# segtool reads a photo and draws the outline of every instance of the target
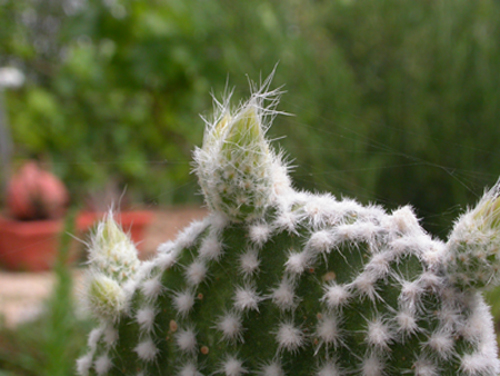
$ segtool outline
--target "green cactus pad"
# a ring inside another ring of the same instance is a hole
[[[469,281],[479,281],[481,277],[474,273],[474,259],[465,265],[457,255],[462,252],[472,259],[477,252],[463,250],[496,243],[496,232],[488,228],[489,238],[482,236],[481,243],[464,235],[459,220],[448,244],[434,239],[421,228],[410,207],[403,207],[389,214],[377,206],[362,206],[354,201],[292,190],[285,167],[265,139],[262,116],[267,112],[262,103],[271,94],[258,90],[233,118],[227,108],[221,109],[221,117],[207,130],[206,145],[195,154],[197,172],[211,212],[205,220],[194,223],[178,235],[177,240],[160,245],[156,258],[137,267],[127,258],[126,277],[115,282],[126,298],[119,313],[94,312],[102,324],[89,335],[88,353],[78,360],[79,375],[121,375],[238,376],[251,375],[274,376],[410,375],[421,376],[495,376],[500,369],[491,314],[477,288],[488,282],[462,284],[465,269]],[[236,131],[230,131],[232,118],[243,119],[245,124],[236,123]],[[102,295],[89,288],[87,294],[91,301]],[[240,195],[247,197],[248,205],[234,201]],[[90,279],[102,268],[93,265]],[[120,258],[115,258],[103,269],[121,262]],[[237,170],[232,177],[223,175],[229,169]],[[464,216],[464,221],[479,216],[473,213]],[[495,260],[490,260],[489,269],[496,268]]]

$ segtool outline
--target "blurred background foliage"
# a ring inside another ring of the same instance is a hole
[[[377,202],[392,208],[412,202],[427,229],[443,238],[462,207],[474,203],[486,185],[492,186],[500,172],[498,149],[500,114],[500,2],[493,0],[257,0],[247,1],[216,0],[0,0],[0,66],[17,66],[28,76],[22,89],[5,93],[17,160],[35,156],[49,163],[69,186],[75,200],[104,187],[111,178],[122,190],[125,186],[135,202],[166,204],[200,201],[190,164],[192,148],[202,142],[203,123],[197,114],[209,115],[211,108],[210,90],[219,96],[227,85],[236,87],[235,99],[248,96],[248,78],[257,81],[279,63],[273,83],[287,91],[279,108],[295,115],[279,117],[270,132],[273,138],[288,136],[277,143],[287,151],[295,168],[293,174],[298,187],[357,197],[363,202]]]

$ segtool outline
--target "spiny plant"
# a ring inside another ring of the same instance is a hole
[[[288,176],[288,168],[281,154],[274,151],[264,136],[277,112],[279,90],[269,90],[269,79],[259,88],[253,84],[250,100],[233,109],[228,98],[221,102],[215,101],[215,117],[207,122],[204,144],[194,152],[195,170],[210,213],[204,220],[194,222],[173,241],[160,245],[157,256],[152,260],[139,262],[133,243],[109,215],[97,228],[90,245],[90,264],[84,301],[101,324],[89,334],[87,353],[77,361],[79,375],[164,375],[197,376],[205,375],[320,376],[358,375],[363,376],[401,375],[432,376],[442,375],[487,376],[499,375],[500,367],[491,315],[480,290],[500,283],[500,183],[487,192],[476,207],[459,218],[447,242],[434,239],[422,229],[411,208],[405,205],[389,214],[376,205],[363,206],[350,199],[338,199],[328,194],[315,194],[294,190]]]

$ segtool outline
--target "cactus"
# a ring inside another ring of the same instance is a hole
[[[339,200],[328,194],[314,194],[293,190],[282,155],[274,151],[264,135],[275,115],[279,91],[270,91],[268,80],[261,89],[254,88],[250,99],[235,109],[230,108],[228,99],[217,103],[213,121],[208,121],[203,147],[194,152],[195,170],[210,213],[205,220],[195,222],[180,233],[175,241],[160,245],[157,256],[150,261],[138,262],[133,244],[109,215],[100,225],[91,244],[85,303],[99,321],[99,326],[90,333],[87,353],[77,361],[79,375],[164,375],[197,376],[205,375],[320,376],[358,375],[363,376],[401,375],[431,376],[444,375],[484,376],[499,375],[500,367],[491,315],[480,290],[498,284],[500,263],[500,183],[487,192],[476,208],[463,215],[456,223],[447,243],[434,239],[422,229],[411,208],[407,206],[389,213],[375,205],[363,206],[350,199]]]

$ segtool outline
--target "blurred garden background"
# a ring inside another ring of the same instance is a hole
[[[13,142],[12,170],[26,159],[35,158],[51,168],[67,185],[74,206],[81,206],[112,188],[126,193],[131,207],[155,208],[176,205],[202,205],[195,177],[190,174],[192,149],[202,141],[204,125],[198,114],[209,116],[212,108],[210,92],[219,98],[227,86],[235,88],[234,100],[247,98],[249,90],[248,80],[260,81],[278,64],[272,86],[286,90],[278,109],[294,115],[278,117],[269,134],[290,157],[295,187],[359,198],[360,202],[381,204],[391,209],[411,202],[427,231],[445,240],[455,218],[478,199],[486,186],[492,186],[500,175],[500,2],[493,0],[251,0],[0,0],[0,67],[15,67],[25,74],[25,82],[20,88],[3,90],[3,101]],[[73,375],[73,355],[68,355],[66,364],[54,366],[46,355],[64,349],[78,355],[86,323],[56,329],[57,320],[46,317],[45,334],[54,348],[34,342],[12,361],[17,342],[31,338],[32,326],[0,337],[0,375]],[[70,344],[60,347],[51,335]]]

